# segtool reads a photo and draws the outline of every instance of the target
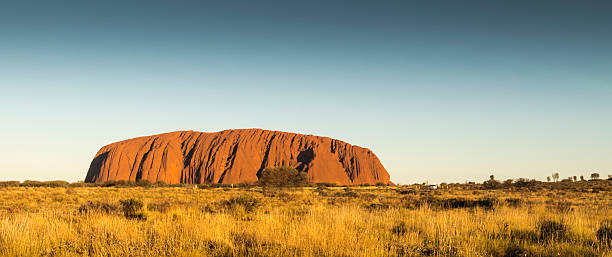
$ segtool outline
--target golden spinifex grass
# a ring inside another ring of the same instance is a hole
[[[612,199],[610,191],[585,192],[542,189],[536,191],[460,189],[424,190],[414,187],[299,188],[295,189],[229,188],[201,189],[190,187],[136,187],[126,188],[88,187],[60,188],[38,187],[0,187],[0,256],[7,256],[612,256],[605,228],[606,220],[612,219]],[[125,206],[136,208],[134,217],[127,212]],[[143,208],[133,202],[143,202]]]

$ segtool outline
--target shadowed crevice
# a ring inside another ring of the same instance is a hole
[[[273,142],[276,137],[276,135],[272,135],[270,139],[267,143],[266,145],[265,152],[263,157],[262,162],[259,169],[256,174],[257,177],[259,178],[261,175],[261,173],[265,168],[267,164],[269,156],[271,146]]]
[[[138,181],[142,179],[143,170],[143,166],[148,156],[151,152],[153,149],[156,139],[154,139],[151,143],[149,149],[143,156],[141,159],[135,179],[135,181]]]
[[[85,182],[91,183],[96,182],[97,178],[101,174],[101,170],[102,166],[105,162],[108,157],[109,152],[107,151],[95,157],[92,161],[86,177]]]
[[[219,180],[219,183],[222,183],[227,173],[227,172],[231,170],[234,164],[235,159],[239,144],[238,141],[232,146],[231,154],[227,156],[228,157],[226,161],[226,167],[221,176]]]
[[[297,160],[299,164],[296,168],[297,170],[302,171],[308,171],[309,166],[308,166],[315,156],[314,152],[312,148],[307,149],[307,150],[300,152],[298,156],[297,155]]]

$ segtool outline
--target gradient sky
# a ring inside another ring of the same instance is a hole
[[[0,180],[83,180],[93,156],[101,146],[123,139],[177,130],[216,131],[233,128],[260,128],[328,136],[373,149],[389,172],[393,181],[401,183],[484,181],[492,172],[499,179],[524,177],[543,180],[555,170],[563,177],[601,172],[603,178],[612,173],[612,6],[611,1],[239,1],[10,1],[0,1]]]

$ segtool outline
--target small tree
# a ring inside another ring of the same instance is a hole
[[[282,167],[271,168],[267,168],[262,171],[259,178],[259,183],[263,186],[283,187],[290,186],[304,186],[308,184],[308,176],[306,172],[301,172],[292,167],[288,166],[280,166]]]
[[[483,184],[484,188],[489,189],[496,189],[501,187],[501,183],[495,179],[494,175],[490,175],[490,180],[483,182]]]
[[[131,199],[124,200],[120,200],[120,204],[121,204],[124,214],[125,217],[129,219],[134,219],[145,220],[147,219],[147,215],[145,205],[141,200],[130,198]]]
[[[580,178],[581,181],[584,181],[585,180],[583,175],[581,175]]]
[[[552,178],[553,178],[555,182],[558,182],[559,178],[559,174],[560,173],[556,172],[552,174]]]
[[[508,179],[504,181],[503,184],[504,187],[508,188],[512,186],[514,182],[512,179]]]
[[[550,182],[551,181],[551,177],[549,176],[547,176],[547,182]]]
[[[577,176],[573,176],[574,183],[575,182],[577,181]]]
[[[600,176],[599,173],[593,173],[589,176],[592,177],[590,178],[594,180],[599,179]]]
[[[441,183],[440,183],[439,187],[442,189],[447,189],[448,187],[448,183],[443,182]]]

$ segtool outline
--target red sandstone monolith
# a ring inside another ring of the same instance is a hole
[[[326,182],[347,185],[390,183],[388,173],[373,152],[368,149],[351,145],[342,141],[324,137],[258,129],[239,129],[210,133],[191,131],[180,131],[130,139],[103,146],[92,160],[85,182],[101,182],[123,180],[131,181],[146,180],[153,182],[162,181],[169,184],[182,183],[214,183],[231,184],[256,182],[261,171],[267,167],[290,166],[307,173],[311,182]]]

